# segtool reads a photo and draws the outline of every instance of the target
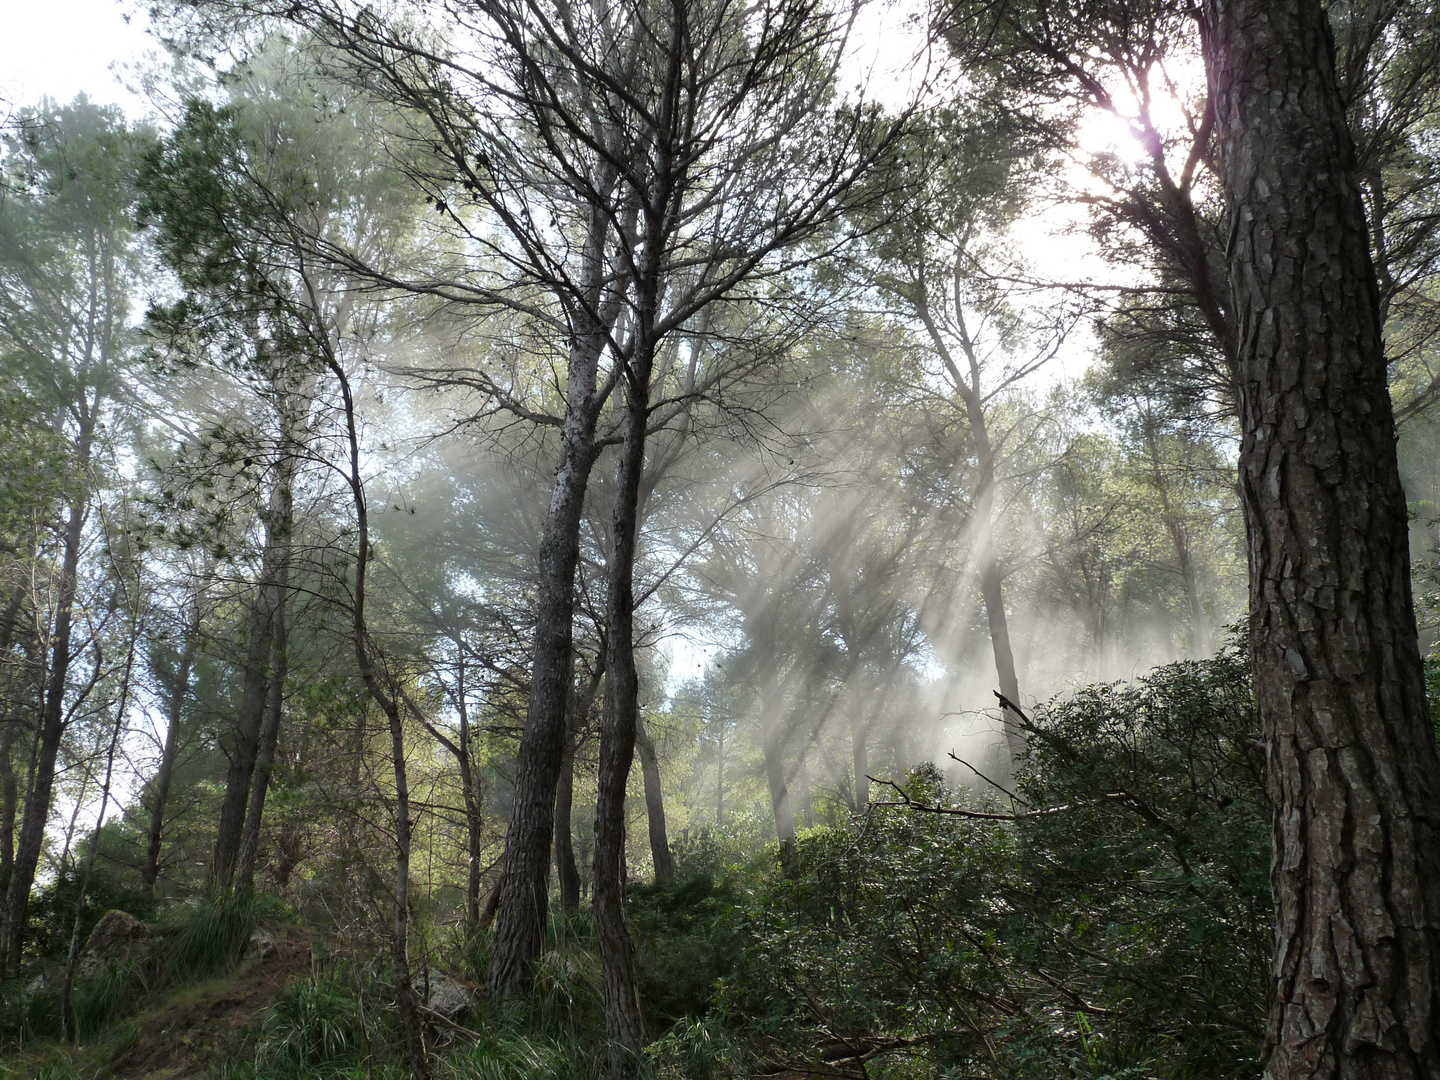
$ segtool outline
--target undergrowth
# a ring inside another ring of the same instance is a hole
[[[69,1034],[74,1042],[85,1043],[99,1038],[116,1020],[132,1014],[145,1003],[175,988],[199,982],[229,970],[237,964],[252,932],[261,921],[283,922],[290,913],[275,897],[250,893],[219,892],[171,908],[155,926],[150,945],[127,957],[114,959],[92,971],[77,973],[72,990]],[[34,961],[20,977],[9,980],[0,989],[0,1047],[18,1048],[39,1041],[61,1038],[60,1000],[64,963],[63,953]]]

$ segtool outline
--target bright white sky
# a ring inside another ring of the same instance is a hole
[[[113,0],[0,0],[0,100],[4,113],[19,105],[30,105],[46,94],[64,103],[82,91],[100,104],[119,104],[134,119],[150,111],[143,98],[123,87],[111,67],[133,62],[157,45],[145,32],[146,19],[142,7],[126,22],[124,8]]]

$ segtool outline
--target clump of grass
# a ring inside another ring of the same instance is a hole
[[[268,915],[275,904],[252,892],[227,891],[212,893],[180,907],[166,921],[164,931],[171,939],[165,958],[165,982],[174,984],[199,981],[232,967],[238,962],[248,939],[263,915]]]
[[[576,942],[548,950],[536,963],[532,990],[527,1003],[526,1026],[539,1033],[577,1043],[587,1033],[603,1032],[603,995],[598,958]]]
[[[587,1080],[601,1075],[604,1058],[585,1047],[510,1030],[499,1030],[467,1045],[448,1056],[439,1074],[447,1080]]]
[[[330,973],[290,984],[278,996],[261,1024],[256,1059],[257,1070],[269,1073],[328,1064],[342,1064],[364,1059],[375,1042],[385,1043],[384,1033],[370,1030],[380,1022],[376,1014],[367,1015],[356,987],[343,964]]]
[[[71,996],[71,1034],[74,1041],[80,1043],[91,1041],[117,1018],[127,1012],[148,989],[142,965],[132,962],[107,964],[86,977],[76,979]],[[56,1008],[58,1020],[58,1001]]]
[[[645,1050],[657,1080],[714,1080],[741,1075],[744,1063],[742,1051],[729,1036],[723,1025],[715,1020],[686,1018],[680,1021]]]

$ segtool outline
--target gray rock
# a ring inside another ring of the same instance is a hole
[[[471,989],[463,982],[442,972],[431,970],[428,974],[428,984],[425,976],[417,980],[417,989],[421,991],[423,1005],[432,1012],[448,1020],[454,1020],[465,1012],[473,1005],[474,999]]]
[[[147,948],[154,935],[153,928],[126,912],[112,909],[104,914],[94,928],[79,958],[78,971],[82,974],[89,974],[112,962],[123,962],[134,959]]]
[[[42,993],[48,988],[49,982],[46,972],[42,972],[24,987],[23,994],[24,998],[32,998]]]
[[[241,959],[242,963],[262,964],[276,953],[277,947],[276,943],[270,934],[261,928],[255,928],[249,937],[242,952]]]

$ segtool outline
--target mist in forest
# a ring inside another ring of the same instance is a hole
[[[139,72],[155,115],[143,122],[84,96],[0,108],[0,1048],[40,1074],[207,1070],[244,1080],[330,1075],[693,1080],[763,1076],[1245,1076],[1295,1011],[1379,1049],[1402,1012],[1393,936],[1366,914],[1398,907],[1332,885],[1397,837],[1423,852],[1433,822],[1399,798],[1368,848],[1324,815],[1381,822],[1374,779],[1430,767],[1423,705],[1440,687],[1440,441],[1433,197],[1440,35],[1415,4],[1348,9],[1332,33],[1320,4],[1237,4],[1265,16],[1300,8],[1336,67],[1327,133],[1353,126],[1362,202],[1334,220],[1377,222],[1312,248],[1375,277],[1374,287],[1288,305],[1305,316],[1362,298],[1324,362],[1291,365],[1353,389],[1285,385],[1259,408],[1246,270],[1259,203],[1226,172],[1239,139],[1200,27],[1217,6],[833,5],[810,0],[352,5],[203,0],[153,5],[149,25],[171,54]],[[1301,769],[1294,717],[1323,728],[1376,688],[1332,679],[1364,633],[1294,634],[1337,617],[1340,579],[1365,581],[1396,696],[1303,753],[1377,753],[1375,766]],[[1345,950],[1289,916],[1345,896],[1317,925],[1351,927]],[[1371,356],[1338,355],[1379,326]],[[1288,438],[1283,475],[1260,458]]]

